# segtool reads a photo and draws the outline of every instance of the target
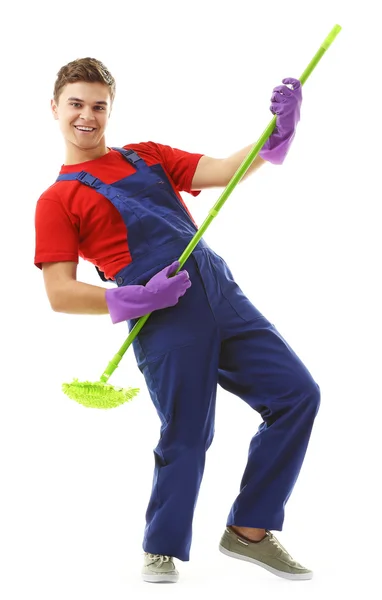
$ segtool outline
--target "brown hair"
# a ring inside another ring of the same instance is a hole
[[[113,103],[116,89],[116,83],[113,77],[102,62],[93,58],[87,57],[85,58],[77,59],[62,67],[57,74],[57,78],[54,87],[54,101],[57,103],[62,90],[66,84],[80,81],[89,82],[98,82],[107,85],[109,88],[111,99],[111,103]]]

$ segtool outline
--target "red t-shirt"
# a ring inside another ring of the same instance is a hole
[[[35,216],[36,245],[34,263],[41,270],[43,262],[79,261],[79,257],[96,265],[109,279],[113,279],[116,273],[131,262],[125,225],[120,214],[110,201],[96,191],[76,181],[60,181],[53,184],[38,199]],[[179,192],[184,191],[196,196],[201,191],[191,191],[192,180],[198,163],[203,154],[194,154],[152,142],[125,145],[124,149],[133,149],[148,165],[161,164],[176,194],[184,206],[184,202]],[[74,165],[62,165],[60,174],[75,172],[83,170],[98,178],[108,185],[136,172],[129,162],[117,151],[112,149],[101,158]]]

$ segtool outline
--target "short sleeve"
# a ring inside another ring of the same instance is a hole
[[[42,269],[42,263],[47,262],[73,261],[78,263],[79,257],[79,236],[78,229],[72,221],[59,200],[52,199],[48,197],[41,197],[37,202],[35,214],[35,252],[34,263],[38,268]]]
[[[151,142],[146,145],[150,145],[153,149],[158,154],[165,169],[171,178],[178,192],[184,191],[194,196],[200,195],[200,190],[191,190],[192,182],[197,166],[203,154],[199,153],[191,153],[177,148],[173,148],[167,145]]]

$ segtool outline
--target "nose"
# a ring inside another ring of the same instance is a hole
[[[92,120],[93,118],[93,113],[91,108],[89,107],[85,107],[83,106],[80,113],[80,118],[86,120]]]

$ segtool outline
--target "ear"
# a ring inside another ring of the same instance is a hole
[[[52,113],[54,117],[55,120],[58,120],[58,117],[57,106],[54,100],[55,99],[51,99],[51,107]]]

